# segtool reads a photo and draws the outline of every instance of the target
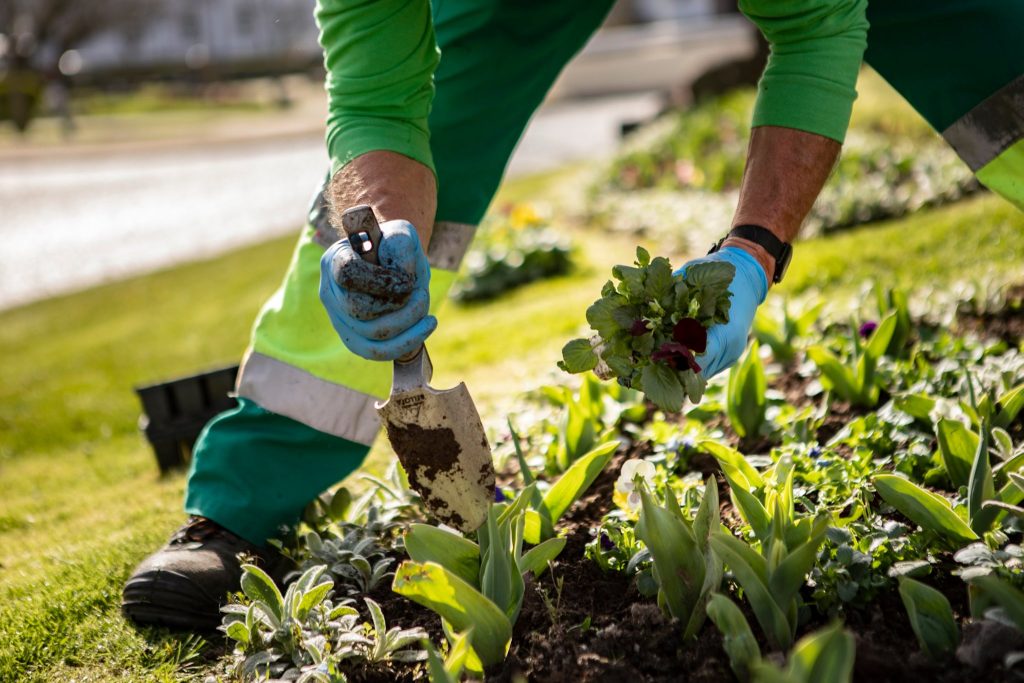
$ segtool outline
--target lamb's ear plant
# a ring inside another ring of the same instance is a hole
[[[758,549],[727,532],[716,530],[710,538],[711,546],[741,585],[755,615],[770,644],[777,649],[787,649],[792,643],[796,631],[798,612],[801,601],[799,592],[813,566],[831,520],[828,514],[822,513],[812,517],[798,518],[795,513],[793,493],[793,463],[791,458],[779,459],[764,478],[739,453],[720,444],[705,442],[702,446],[717,458],[729,483],[734,504],[755,535]]]
[[[909,620],[922,651],[934,660],[942,660],[951,657],[960,643],[960,633],[948,599],[939,591],[911,578],[905,576],[899,578],[899,593],[908,615]]]
[[[751,679],[753,667],[760,661],[760,649],[747,620],[735,603],[723,594],[716,593],[711,596],[706,608],[707,614],[723,636],[723,648],[727,654],[731,668],[741,683],[747,683]]]
[[[753,664],[753,683],[849,683],[852,679],[856,650],[854,636],[844,629],[839,622],[830,626],[819,630],[800,639],[788,655],[786,667],[782,669],[767,659],[762,659]]]
[[[373,624],[367,628],[368,647],[365,656],[368,662],[374,663],[387,661],[406,662],[417,662],[427,659],[427,651],[421,648],[409,646],[418,645],[426,637],[426,633],[422,628],[404,629],[397,627],[389,629],[380,606],[371,597],[364,598]]]
[[[711,475],[705,483],[705,493],[692,522],[684,515],[671,489],[666,486],[664,504],[660,505],[641,480],[637,482],[641,498],[641,513],[635,528],[637,537],[645,543],[653,561],[653,576],[658,588],[658,604],[669,616],[679,619],[684,629],[683,638],[688,639],[697,634],[706,617],[706,605],[711,596],[720,586],[723,572],[722,562],[711,549],[710,538],[720,527],[717,484]]]
[[[878,403],[881,388],[877,371],[878,362],[888,348],[897,325],[896,314],[892,313],[882,321],[865,342],[861,341],[857,326],[853,326],[851,337],[853,346],[853,352],[845,363],[825,346],[817,345],[808,348],[807,355],[815,363],[822,375],[822,384],[834,394],[856,406],[873,407]]]
[[[221,628],[229,639],[234,641],[235,672],[246,681],[268,676],[276,678],[285,677],[306,681],[323,680],[338,680],[340,663],[348,659],[365,659],[372,642],[366,637],[360,624],[358,613],[347,599],[336,605],[329,597],[334,582],[325,575],[325,566],[312,567],[305,572],[282,594],[270,577],[256,566],[245,564],[240,585],[249,604],[231,603],[222,608],[224,619]],[[426,635],[422,630],[415,630],[417,639]]]
[[[559,366],[570,374],[593,370],[602,379],[615,378],[645,393],[649,399],[665,412],[679,412],[685,398],[695,403],[700,401],[706,385],[696,356],[706,351],[707,329],[714,324],[727,322],[731,298],[728,288],[736,271],[731,264],[717,262],[699,263],[688,267],[684,275],[674,275],[669,261],[663,257],[652,258],[646,250],[638,246],[635,266],[617,265],[612,270],[613,279],[604,284],[600,297],[587,311],[587,320],[596,335],[593,339],[574,339],[564,346]]]
[[[728,377],[726,411],[729,420],[734,430],[741,439],[749,439],[757,436],[765,422],[767,403],[766,393],[767,383],[763,364],[760,357],[758,342],[754,341],[743,359],[731,368]]]

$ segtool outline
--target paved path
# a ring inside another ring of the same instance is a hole
[[[236,125],[213,137],[180,144],[169,138],[158,144],[126,144],[109,147],[80,148],[74,154],[58,155],[43,148],[0,156],[0,309],[196,259],[294,231],[304,218],[306,206],[327,165],[318,123],[322,118],[322,100],[315,99],[303,110],[264,119],[274,125],[258,139],[234,139]],[[685,82],[710,64],[750,50],[750,28],[737,16],[699,24],[659,24],[603,31],[565,71],[553,89],[565,99],[543,106],[531,123],[507,170],[510,176],[552,169],[568,162],[605,157],[616,149],[620,123],[652,117],[661,104],[654,92]],[[619,94],[596,98],[578,99],[599,92]]]
[[[127,150],[104,154],[46,155],[0,161],[0,309],[218,253],[294,231],[301,222],[312,194],[327,166],[321,135],[301,135],[253,141]],[[657,108],[657,98],[648,94],[552,105],[537,115],[510,165],[510,175],[548,170],[566,162],[608,154],[616,147],[619,122],[651,115]]]

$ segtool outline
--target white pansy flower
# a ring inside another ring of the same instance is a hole
[[[627,503],[632,510],[638,509],[641,504],[640,494],[636,487],[636,477],[641,477],[648,485],[652,484],[656,472],[654,464],[642,459],[630,459],[625,462],[620,471],[620,476],[615,485],[616,491],[627,495]]]

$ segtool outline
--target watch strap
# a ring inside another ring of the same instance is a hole
[[[740,225],[735,227],[724,237],[712,247],[711,253],[719,250],[727,238],[734,237],[750,241],[764,248],[775,261],[773,283],[779,283],[787,270],[792,254],[792,245],[781,240],[767,228],[755,225]]]

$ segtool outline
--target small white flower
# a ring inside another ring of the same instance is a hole
[[[621,468],[619,477],[615,486],[617,492],[629,494],[630,507],[639,507],[639,494],[635,489],[635,482],[637,475],[649,484],[653,483],[656,470],[654,465],[648,461],[639,458],[626,461]],[[635,496],[636,506],[631,503]]]

